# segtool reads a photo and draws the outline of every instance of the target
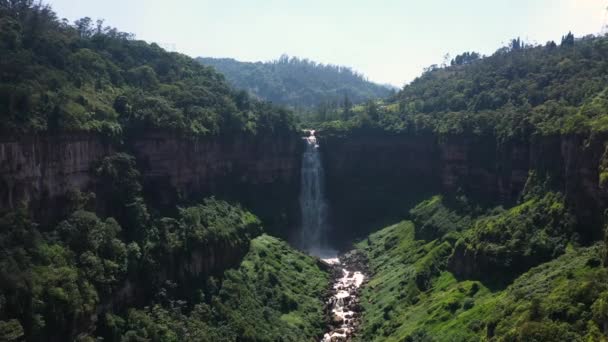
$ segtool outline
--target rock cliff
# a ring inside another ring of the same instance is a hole
[[[149,132],[133,139],[127,144],[137,159],[144,177],[144,186],[149,196],[162,206],[173,206],[181,199],[193,199],[212,195],[240,203],[258,215],[270,231],[284,237],[298,225],[299,209],[298,199],[300,179],[301,156],[304,146],[299,136],[293,135],[254,137],[243,135],[230,138],[211,138],[193,139],[163,132]]]
[[[557,136],[533,137],[528,140],[499,142],[495,137],[466,135],[442,137],[430,135],[396,135],[376,134],[372,132],[348,136],[325,136],[320,132],[327,176],[327,192],[331,206],[332,218],[337,236],[362,236],[383,223],[378,221],[379,217],[390,219],[407,216],[407,211],[412,205],[435,193],[454,194],[461,193],[482,203],[510,206],[516,202],[523,192],[532,171],[548,180],[552,188],[565,194],[568,202],[576,214],[583,239],[596,240],[602,237],[603,211],[608,205],[608,192],[600,185],[599,168],[608,137]]]
[[[106,143],[102,137],[92,134],[66,134],[58,136],[35,135],[16,138],[4,138],[0,143],[0,208],[14,208],[25,202],[44,221],[69,191],[77,189],[83,191],[93,189],[92,166],[104,156],[121,148],[136,156],[139,168],[142,173],[145,193],[154,205],[172,207],[181,201],[197,200],[211,195],[239,202],[250,209],[264,220],[265,224],[281,235],[288,229],[293,229],[298,223],[298,201],[302,141],[298,136],[286,135],[275,137],[256,137],[244,135],[228,138],[219,137],[195,139],[165,132],[151,132],[132,137],[120,148]]]
[[[90,134],[73,134],[55,136],[37,135],[27,136],[13,139],[7,138],[0,140],[0,208],[4,209],[17,207],[22,203],[28,203],[32,212],[44,220],[50,216],[60,206],[61,198],[71,189],[86,190],[92,182],[91,164],[111,152],[112,148],[98,136]]]

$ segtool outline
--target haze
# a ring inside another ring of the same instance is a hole
[[[474,50],[484,54],[490,54],[510,39],[518,36],[529,42],[543,43],[549,40],[557,40],[570,30],[577,36],[600,33],[605,21],[606,2],[601,0],[524,0],[498,1],[464,0],[456,3],[446,0],[410,1],[319,0],[295,1],[262,0],[254,1],[236,0],[214,1],[180,0],[171,1],[117,0],[93,1],[54,0],[49,2],[59,15],[72,21],[83,16],[105,19],[107,24],[135,34],[139,38],[191,56],[229,57],[244,61],[272,60],[284,53],[321,62],[350,66],[368,76],[372,81],[400,86],[412,80],[428,65],[441,63],[446,52],[453,56],[464,51]]]

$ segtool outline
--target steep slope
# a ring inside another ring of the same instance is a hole
[[[220,287],[212,292],[206,303],[197,304],[189,313],[174,309],[157,306],[147,309],[130,311],[121,332],[130,339],[149,338],[156,340],[167,338],[179,341],[276,341],[313,341],[324,333],[324,304],[321,299],[327,287],[328,274],[320,269],[316,262],[311,258],[290,248],[287,244],[269,236],[264,235],[252,240],[250,250],[238,267],[226,272]]]
[[[560,45],[550,42],[544,46],[527,46],[517,39],[488,58],[470,54],[457,57],[450,67],[432,68],[390,99],[353,108],[353,118],[325,123],[318,133],[323,151],[336,236],[353,236],[363,240],[357,247],[368,255],[372,275],[361,302],[365,309],[360,341],[606,341],[606,291],[605,244],[598,243],[606,237],[606,147],[608,143],[606,90],[608,86],[608,38],[591,36],[578,39],[566,34]],[[411,219],[368,235],[376,229],[406,218]]]
[[[405,132],[415,133],[432,132],[442,135],[474,134],[480,136],[491,135],[502,141],[515,139],[526,140],[533,134],[542,135],[586,133],[606,130],[605,110],[608,105],[606,97],[608,54],[608,38],[591,36],[577,39],[570,35],[565,36],[560,46],[550,42],[543,46],[526,45],[515,39],[509,46],[500,49],[490,56],[465,62],[454,62],[451,66],[429,69],[385,103],[374,107],[361,108],[360,115],[344,125],[329,125],[338,128],[368,127],[396,133]]]
[[[214,67],[218,71],[224,74],[229,82],[236,88],[246,90],[255,97],[296,108],[313,108],[323,104],[337,104],[344,105],[345,98],[351,104],[358,104],[370,99],[383,98],[391,94],[391,89],[368,81],[361,75],[346,67],[319,64],[308,60],[283,55],[280,59],[270,62],[242,62],[231,59],[201,58],[196,59],[203,64]]]
[[[518,277],[508,286],[496,284],[489,278],[462,278],[447,267],[457,236],[446,237],[425,241],[416,239],[420,225],[405,221],[372,234],[357,247],[368,256],[373,275],[365,288],[361,302],[364,308],[362,331],[359,337],[361,341],[562,341],[605,341],[607,283],[608,272],[600,263],[605,251],[604,245],[585,248],[569,248],[565,255],[531,269]]]
[[[328,285],[328,270],[322,270],[316,260],[296,251],[280,240],[265,235],[257,237],[261,232],[260,221],[249,213],[215,200],[206,200],[203,204],[181,209],[178,218],[165,217],[152,221],[120,225],[112,218],[102,220],[92,212],[80,209],[69,215],[67,219],[49,231],[40,230],[23,212],[8,213],[0,217],[1,232],[0,293],[2,304],[0,311],[0,339],[36,341],[93,340],[98,336],[108,341],[136,341],[140,340],[165,341],[225,341],[244,340],[267,341],[282,339],[288,341],[310,341],[322,334],[325,326],[323,294]],[[125,222],[136,219],[135,215],[127,213]]]

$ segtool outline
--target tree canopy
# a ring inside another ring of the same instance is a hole
[[[246,90],[255,97],[300,109],[315,109],[321,106],[340,106],[345,96],[356,105],[370,99],[389,97],[392,91],[388,87],[370,82],[362,75],[348,67],[318,63],[310,60],[282,55],[279,59],[268,62],[242,62],[227,58],[197,58],[202,64],[212,66],[225,75],[228,81],[237,88]]]
[[[167,52],[157,45],[138,40],[132,35],[104,25],[102,20],[94,21],[87,17],[70,24],[65,20],[59,20],[50,7],[31,0],[0,0],[0,112],[2,116],[0,130],[10,132],[99,131],[115,135],[131,129],[164,128],[199,135],[206,135],[235,132],[283,131],[294,129],[294,122],[290,112],[254,99],[232,89],[225,81],[222,75],[182,54]]]
[[[499,49],[491,56],[483,57],[476,53],[467,52],[454,58],[448,66],[430,68],[394,96],[378,103],[379,113],[372,113],[369,106],[355,108],[356,114],[348,121],[330,123],[325,126],[334,129],[344,129],[368,127],[395,132],[413,132],[430,131],[441,134],[456,134],[466,132],[476,134],[492,134],[502,138],[525,137],[535,134],[583,133],[608,130],[608,87],[608,38],[597,36],[576,38],[569,32],[558,46],[554,41],[543,45],[528,44],[516,38],[507,46]]]

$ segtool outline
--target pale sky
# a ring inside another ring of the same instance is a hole
[[[244,61],[265,61],[275,59],[284,53],[321,62],[349,66],[367,76],[372,81],[400,86],[414,79],[428,65],[441,63],[446,52],[454,56],[459,53],[472,50],[485,54],[490,54],[513,38],[520,37],[526,41],[544,43],[549,40],[559,41],[561,36],[571,30],[577,36],[600,32],[606,20],[607,0],[420,0],[414,1],[396,0],[165,0],[47,0],[61,18],[72,20],[86,16],[105,19],[107,24],[126,32],[134,33],[136,37],[191,56],[229,57]]]

